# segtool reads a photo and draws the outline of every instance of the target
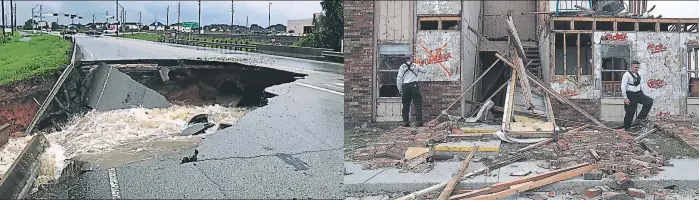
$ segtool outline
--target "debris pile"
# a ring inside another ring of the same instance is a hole
[[[387,167],[397,167],[409,170],[427,161],[430,156],[426,147],[430,144],[444,139],[447,133],[438,129],[422,128],[415,129],[415,128],[398,127],[381,135],[377,143],[370,144],[368,147],[357,149],[353,155],[354,160],[363,162],[363,169],[373,169]]]
[[[671,137],[675,138],[682,141],[693,149],[698,150],[698,133],[699,135],[698,117],[693,115],[684,115],[682,116],[664,116],[653,122],[659,128],[662,133],[666,134]]]

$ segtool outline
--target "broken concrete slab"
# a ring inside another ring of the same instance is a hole
[[[127,75],[121,72],[115,68],[101,63],[94,73],[86,79],[91,79],[87,100],[88,106],[100,111],[105,111],[117,109],[123,109],[135,107],[154,108],[160,108],[169,107],[170,105],[166,98],[157,92],[137,82]]]
[[[499,140],[490,140],[488,141],[467,141],[451,142],[439,144],[435,146],[433,150],[436,152],[436,155],[455,155],[461,157],[467,156],[471,150],[474,145],[475,144],[479,146],[474,156],[482,157],[487,156],[497,156],[499,152],[501,141]]]
[[[405,155],[404,159],[409,160],[424,154],[429,152],[430,150],[429,148],[421,147],[408,147],[405,153]]]
[[[202,134],[203,133],[208,129],[214,126],[214,124],[208,123],[196,123],[183,130],[180,134],[180,136],[185,136]]]

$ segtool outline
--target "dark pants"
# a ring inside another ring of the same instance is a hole
[[[649,112],[653,104],[653,99],[647,96],[640,91],[636,92],[626,92],[628,98],[630,102],[629,104],[625,106],[624,128],[628,130],[631,126],[638,104],[642,104],[643,106],[641,112],[638,114],[637,119],[646,119]]]
[[[423,102],[422,97],[419,86],[417,82],[413,82],[411,83],[407,83],[402,85],[402,102],[403,106],[402,111],[403,122],[409,122],[409,114],[411,102],[414,106],[414,110],[416,118],[416,122],[421,123],[423,122],[422,115],[422,106]]]

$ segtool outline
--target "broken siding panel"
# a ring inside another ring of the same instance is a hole
[[[537,30],[537,15],[522,15],[519,13],[536,12],[537,10],[537,1],[483,1],[484,8],[483,25],[483,29],[482,33],[488,38],[503,38],[508,37],[507,26],[504,22],[506,18],[505,16],[511,9],[513,12],[513,20],[521,40],[526,41],[537,41],[536,28]]]
[[[427,67],[427,73],[425,73],[421,79],[421,81],[459,81],[461,76],[461,67],[460,63],[461,59],[460,48],[460,44],[461,32],[455,31],[429,30],[431,31],[418,31],[417,40],[414,48],[416,63]]]
[[[410,43],[412,39],[413,26],[414,18],[411,11],[411,1],[375,1],[378,11],[378,28],[377,37],[378,43]]]
[[[420,15],[458,15],[461,13],[461,9],[462,1],[417,1],[417,14]]]

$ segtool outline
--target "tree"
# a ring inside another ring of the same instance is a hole
[[[51,30],[55,31],[56,30],[58,29],[58,24],[56,22],[52,22],[51,25]]]
[[[322,0],[321,5],[323,9],[324,13],[316,23],[313,32],[301,39],[300,44],[301,46],[333,49],[335,51],[340,51],[341,41],[344,31],[343,0]]]
[[[30,30],[33,29],[34,25],[35,23],[36,25],[36,21],[32,19],[27,19],[29,20],[25,21],[23,28],[26,30]]]

